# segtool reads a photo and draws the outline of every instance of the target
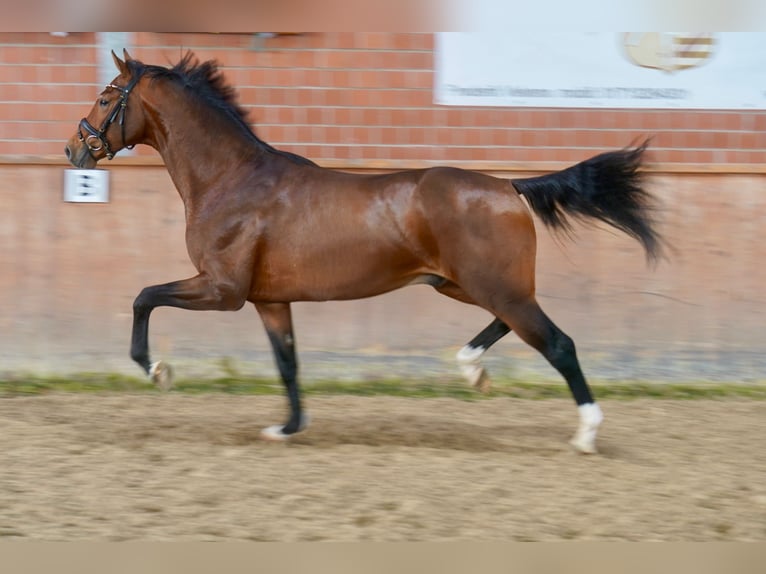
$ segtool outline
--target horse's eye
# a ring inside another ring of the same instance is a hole
[[[104,107],[108,105],[108,100],[101,98],[99,101],[100,106]]]

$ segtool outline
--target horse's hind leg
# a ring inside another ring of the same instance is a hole
[[[481,364],[480,360],[482,355],[496,342],[510,332],[510,328],[502,321],[496,318],[484,329],[458,352],[456,356],[461,372],[471,386],[482,392],[488,392],[491,384],[485,368]],[[476,304],[459,286],[450,281],[436,287],[437,291],[447,296],[468,304]]]
[[[462,374],[473,387],[482,392],[488,392],[490,387],[490,381],[485,368],[481,365],[480,358],[493,344],[511,331],[505,323],[496,318],[484,329],[458,352],[456,357]]]
[[[502,309],[498,309],[498,316],[506,323],[527,343],[539,351],[565,379],[578,406],[580,418],[580,425],[570,443],[582,453],[596,453],[595,441],[598,428],[603,418],[600,408],[595,402],[580,367],[573,340],[557,327],[543,312],[533,297],[520,302],[513,302],[505,304]]]
[[[286,303],[254,303],[261,318],[273,349],[276,363],[286,389],[290,410],[290,417],[285,425],[273,425],[262,430],[261,436],[268,440],[285,440],[291,435],[305,429],[307,422],[306,418],[302,411],[299,388],[297,380],[297,363],[290,305]]]

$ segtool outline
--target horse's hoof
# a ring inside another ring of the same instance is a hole
[[[481,368],[477,375],[471,382],[472,387],[478,391],[484,394],[488,393],[491,389],[491,381],[487,373],[486,369]]]
[[[173,374],[171,366],[163,361],[159,361],[152,364],[150,368],[149,375],[150,381],[163,391],[167,391],[171,389],[173,385]]]
[[[305,430],[310,422],[310,418],[307,414],[303,414],[301,418],[301,423],[298,430],[294,433],[285,433],[284,431],[285,425],[273,425],[262,429],[260,434],[262,439],[271,442],[285,442],[297,433]]]
[[[260,434],[262,439],[271,442],[284,442],[288,440],[293,434],[287,434],[283,432],[284,426],[282,425],[273,425],[262,429]]]
[[[580,453],[585,454],[597,454],[598,452],[595,446],[595,441],[582,436],[578,433],[577,435],[570,440],[570,445],[576,450]]]

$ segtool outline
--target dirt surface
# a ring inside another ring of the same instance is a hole
[[[600,456],[575,455],[566,442],[576,425],[576,411],[568,400],[529,401],[499,398],[471,402],[447,399],[308,397],[312,427],[288,445],[260,441],[259,428],[282,420],[285,405],[282,397],[210,395],[59,395],[0,399],[0,535],[1,539],[74,540],[436,541],[441,540],[695,540],[763,541],[766,537],[766,402],[738,400],[712,401],[635,400],[602,402],[606,417],[599,442]]]

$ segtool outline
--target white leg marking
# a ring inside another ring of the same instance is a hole
[[[289,434],[283,433],[284,425],[272,425],[261,430],[261,438],[268,441],[279,442],[283,442],[298,433]],[[301,432],[305,430],[310,422],[310,417],[305,411],[302,415],[301,422],[298,432]]]
[[[473,347],[469,345],[465,345],[456,355],[457,359],[460,363],[466,363],[477,362],[486,350],[484,347]]]
[[[488,390],[489,382],[484,369],[481,365],[480,359],[486,350],[483,346],[475,347],[466,344],[456,355],[459,366],[461,372],[471,386],[475,387],[484,392]]]
[[[173,371],[169,364],[162,361],[158,361],[150,365],[149,377],[152,382],[163,391],[168,391],[173,385]]]
[[[598,429],[603,419],[603,414],[599,406],[595,403],[589,403],[578,406],[580,422],[577,432],[569,443],[581,452],[587,454],[593,454],[597,452],[595,445],[595,441]]]
[[[292,435],[285,434],[283,431],[284,425],[273,425],[262,429],[261,434],[262,438],[268,441],[272,441],[277,442],[285,441]]]

